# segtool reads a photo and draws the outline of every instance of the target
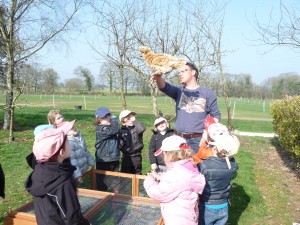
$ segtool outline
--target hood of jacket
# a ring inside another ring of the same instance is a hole
[[[69,159],[65,159],[62,163],[54,162],[50,162],[38,163],[35,167],[33,172],[29,176],[26,181],[25,186],[26,190],[32,195],[36,197],[42,196],[50,192],[57,187],[62,183],[68,179],[73,179],[72,176],[73,173],[76,169],[76,167],[72,166]]]
[[[177,176],[176,174],[180,174],[180,172],[184,172],[185,179],[184,183],[189,186],[192,190],[199,194],[201,194],[203,191],[205,184],[205,180],[204,176],[200,173],[197,167],[198,166],[193,165],[192,160],[190,159],[185,159],[174,162],[168,163],[166,164],[169,170],[172,169],[175,171],[174,175]],[[185,170],[186,170],[186,172],[182,171]]]

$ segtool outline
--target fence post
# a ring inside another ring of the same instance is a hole
[[[232,115],[232,119],[234,119],[235,108],[236,102],[234,102],[233,111]]]
[[[86,111],[86,96],[84,96],[84,99],[85,109]]]
[[[53,96],[53,108],[55,108],[55,102],[54,93]]]

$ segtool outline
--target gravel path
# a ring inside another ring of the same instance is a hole
[[[274,137],[278,135],[274,133],[262,133],[248,132],[244,132],[234,131],[234,134],[244,136],[252,136],[267,137]]]

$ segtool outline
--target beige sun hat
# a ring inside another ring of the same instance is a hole
[[[229,161],[229,157],[231,157],[237,154],[239,150],[240,144],[239,140],[238,139],[235,135],[227,134],[221,134],[223,135],[219,135],[215,136],[215,138],[214,142],[212,142],[208,143],[217,147],[217,151],[223,153],[221,154],[225,155],[227,164],[229,169],[231,169],[231,166]]]
[[[121,123],[123,119],[124,118],[126,117],[130,114],[136,115],[136,113],[132,111],[128,110],[125,110],[121,111],[121,112],[119,116],[119,119]]]

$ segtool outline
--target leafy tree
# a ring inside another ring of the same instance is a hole
[[[55,93],[55,89],[58,85],[59,76],[57,72],[53,69],[49,68],[42,71],[43,84],[42,84],[45,91],[45,92],[49,92],[53,94]]]
[[[65,80],[64,85],[65,88],[70,91],[75,91],[83,89],[84,87],[82,80],[83,79],[77,78],[73,78]]]
[[[74,74],[84,79],[86,86],[87,89],[89,94],[90,94],[92,90],[92,86],[94,79],[94,78],[89,69],[85,68],[84,68],[81,66],[77,67],[74,71]]]

